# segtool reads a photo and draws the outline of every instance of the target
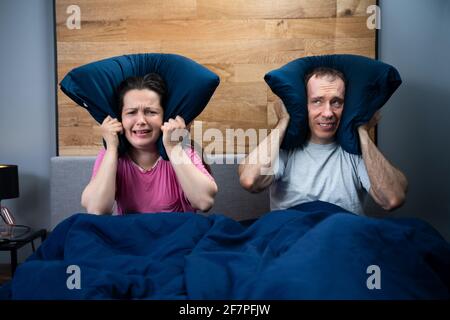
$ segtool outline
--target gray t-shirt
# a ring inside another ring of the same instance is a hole
[[[270,204],[272,210],[286,209],[302,203],[318,200],[330,202],[356,214],[364,214],[363,207],[364,200],[370,188],[370,182],[364,162],[361,156],[348,153],[341,148],[337,143],[325,144],[315,144],[309,141],[304,147],[288,151],[281,150],[274,166],[275,179],[270,188]]]

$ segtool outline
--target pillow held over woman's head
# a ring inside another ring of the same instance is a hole
[[[192,60],[182,56],[173,54],[157,54],[149,53],[118,56],[84,65],[76,68],[69,72],[60,83],[61,90],[79,105],[85,107],[97,122],[101,124],[108,115],[117,119],[116,91],[120,83],[127,78],[133,76],[143,76],[149,73],[157,73],[164,79],[168,93],[164,109],[164,121],[170,118],[174,118],[178,115],[182,117],[187,124],[200,114],[206,106],[213,94],[219,83],[219,77],[208,69]],[[168,159],[160,136],[157,143],[159,151],[163,158]]]
[[[355,154],[361,154],[357,130],[358,126],[369,121],[375,112],[385,104],[401,83],[401,79],[397,70],[392,66],[382,62],[365,57],[354,55],[341,54],[337,55],[312,56],[297,59],[281,67],[266,74],[264,78],[271,89],[284,103],[290,115],[290,122],[281,146],[284,149],[290,149],[303,145],[307,137],[308,130],[307,97],[304,76],[317,67],[326,67],[335,69],[343,73],[346,79],[346,87],[344,109],[337,133],[337,141],[345,151]]]

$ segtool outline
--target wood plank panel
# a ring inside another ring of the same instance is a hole
[[[129,41],[158,40],[215,40],[263,39],[269,38],[266,34],[266,26],[267,22],[263,20],[225,20],[218,23],[217,20],[170,20],[164,21],[138,20],[128,22],[127,27],[128,37]],[[221,38],[217,39],[219,34]]]
[[[61,156],[95,156],[98,154],[102,147],[101,145],[96,146],[90,145],[85,146],[85,145],[68,146],[60,145],[59,152]]]
[[[227,19],[258,19],[281,18],[305,18],[332,17],[336,17],[336,0],[322,0],[318,1],[304,0],[280,0],[276,1],[270,0],[231,0],[223,1],[197,0],[197,17],[200,19],[204,18]]]
[[[191,138],[199,144],[201,144],[206,154],[235,153],[247,153],[259,144],[270,132],[265,124],[261,125],[255,124],[254,122],[242,120],[231,123],[227,121],[199,121],[194,122],[194,126],[191,130]],[[201,128],[196,134],[194,127]]]
[[[57,61],[60,63],[68,63],[81,65],[95,61],[119,55],[137,53],[148,52],[161,53],[161,42],[157,41],[153,42],[119,42],[113,41],[115,42],[84,42],[80,43],[74,42],[58,42],[57,46],[58,54],[61,58]]]
[[[256,63],[260,64],[285,63],[304,55],[304,39],[298,39],[287,40],[281,39],[276,39],[274,40],[246,40],[222,41],[214,40],[206,42],[202,41],[192,41],[188,40],[182,41],[163,41],[162,46],[165,52],[175,53],[184,55],[203,64],[222,63]]]
[[[230,152],[231,142],[225,139],[226,129],[272,128],[276,122],[272,107],[277,98],[270,90],[263,79],[265,73],[295,59],[308,55],[343,53],[358,54],[375,57],[375,32],[367,28],[367,6],[375,4],[375,0],[227,0],[76,0],[56,0],[58,82],[72,69],[84,64],[118,55],[148,52],[181,54],[197,61],[219,75],[221,83],[207,107],[198,118],[206,129],[216,129],[224,135],[217,143],[223,152]],[[100,133],[92,128],[98,126],[85,109],[79,107],[58,89],[59,145],[61,155],[94,155],[102,145]],[[73,3],[81,8],[81,29],[67,29],[66,21],[70,14],[65,10]],[[239,141],[233,148],[234,152],[247,151],[254,147],[251,143]]]
[[[279,63],[277,64],[235,64],[234,67],[235,71],[233,77],[231,77],[230,81],[238,83],[254,82],[263,81],[264,75],[270,71],[279,68],[284,64]]]
[[[127,21],[120,19],[122,20],[104,21],[83,21],[81,29],[68,29],[65,22],[58,23],[56,26],[57,35],[59,39],[64,39],[64,42],[99,42],[103,41],[107,42],[112,41],[119,41],[124,42],[128,41]]]
[[[353,54],[366,56],[374,58],[375,50],[375,44],[372,38],[365,38],[359,39],[348,38],[344,39],[305,39],[305,53],[307,56],[312,55],[334,54],[338,53]]]
[[[94,126],[80,126],[76,127],[66,126],[63,131],[60,132],[59,138],[59,142],[64,146],[68,146],[87,145],[92,146],[97,145],[101,145],[102,141],[101,136],[99,131],[94,129]]]
[[[308,19],[282,20],[286,27],[283,29],[278,26],[273,29],[274,34],[283,39],[297,38],[308,39],[327,39],[331,38],[335,39],[346,38],[354,38],[356,39],[373,37],[373,31],[367,28],[366,23],[366,17],[347,17],[345,18],[321,19]]]
[[[325,38],[340,38],[351,37],[355,38],[368,37],[372,35],[372,31],[366,27],[367,18],[358,16],[345,18],[311,19],[276,19],[252,20],[224,20],[219,23],[215,20],[168,20],[164,21],[144,20],[86,21],[80,30],[69,30],[64,23],[59,23],[57,27],[58,37],[64,38],[65,41],[75,42],[126,41],[152,41],[175,40],[208,40],[217,39],[217,35],[220,35],[220,40],[254,40],[258,39]]]
[[[226,106],[239,105],[246,108],[253,105],[257,106],[266,105],[267,103],[267,96],[266,92],[267,88],[266,84],[262,82],[257,82],[253,83],[224,83],[220,84],[214,95],[209,103],[207,108],[214,109],[211,105],[216,104],[220,104]],[[234,98],[239,97],[239,100]],[[230,110],[231,113],[234,110]]]
[[[370,5],[374,5],[376,4],[376,0],[338,0],[337,3],[337,15],[338,17],[347,16],[361,16],[366,17],[367,13],[367,9]]]
[[[71,5],[76,5],[80,8],[81,14],[81,23],[82,27],[85,22],[94,21],[113,21],[143,19],[158,20],[181,19],[193,19],[197,18],[197,7],[196,0],[105,0],[56,0],[56,23],[65,23],[70,14],[66,9]]]

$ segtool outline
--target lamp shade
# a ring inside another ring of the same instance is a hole
[[[19,194],[18,168],[17,165],[6,165],[0,164],[0,200],[6,199],[17,198]]]

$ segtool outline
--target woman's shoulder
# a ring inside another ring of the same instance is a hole
[[[97,158],[101,157],[105,157],[104,156],[106,152],[106,149],[103,147],[98,151],[97,156]]]

